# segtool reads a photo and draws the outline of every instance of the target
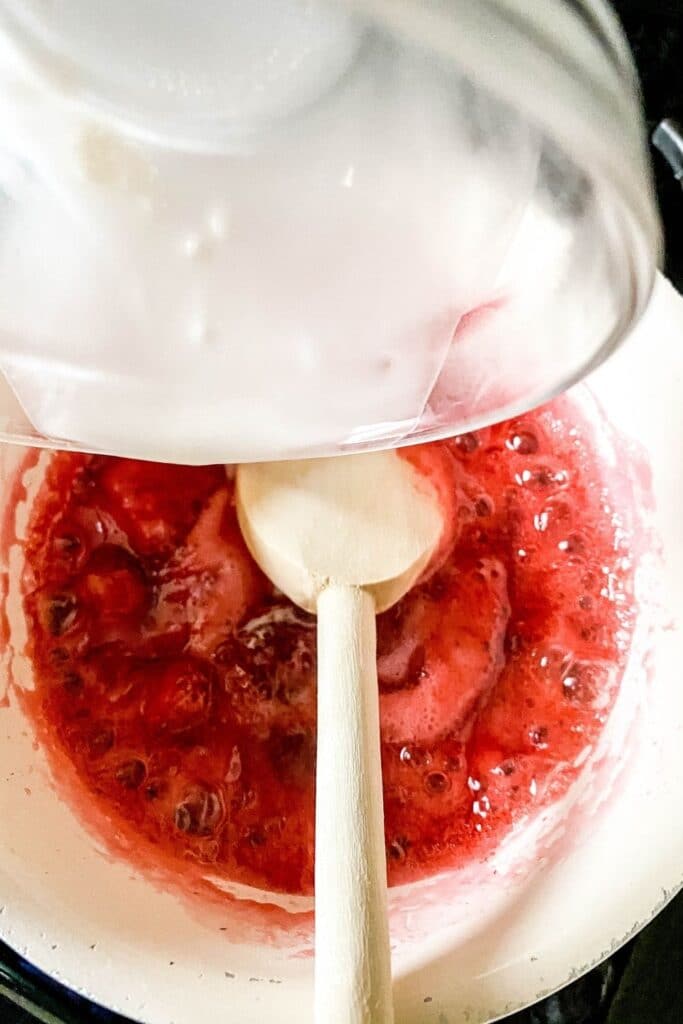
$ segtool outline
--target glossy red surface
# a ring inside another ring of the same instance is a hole
[[[236,526],[232,485],[222,467],[189,468],[69,454],[54,455],[33,508],[26,542],[25,603],[37,688],[30,706],[45,735],[69,757],[89,798],[121,829],[181,865],[188,859],[232,880],[293,893],[312,891],[315,739],[315,621],[276,594],[249,557]],[[433,479],[451,527],[428,578],[378,621],[386,841],[390,882],[395,884],[485,855],[525,816],[563,794],[581,770],[573,762],[597,740],[616,695],[634,620],[628,517],[613,508],[613,495],[589,427],[566,398],[520,420],[402,453]]]

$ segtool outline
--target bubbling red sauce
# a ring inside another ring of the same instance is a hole
[[[25,544],[24,603],[36,688],[29,705],[42,734],[71,761],[83,790],[119,831],[181,867],[190,859],[215,876],[280,892],[310,893],[313,885],[316,649],[314,621],[275,591],[250,558],[237,527],[232,482],[223,467],[194,468],[62,453],[53,455],[33,504]],[[389,881],[394,885],[486,856],[514,826],[567,792],[601,733],[618,690],[635,621],[629,509],[616,509],[609,474],[594,445],[594,432],[575,404],[565,398],[517,421],[403,452],[438,488],[448,525],[441,551],[424,580],[377,622],[386,841]]]

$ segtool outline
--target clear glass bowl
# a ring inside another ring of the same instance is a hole
[[[519,0],[374,0],[330,6],[202,0],[203,17],[181,0],[152,0],[136,22],[134,0],[88,0],[86,20],[82,0],[1,0],[0,5],[0,127],[5,148],[0,161],[0,366],[0,439],[195,463],[327,455],[444,436],[516,414],[553,396],[601,362],[626,335],[650,297],[659,244],[633,66],[616,21],[600,2],[526,4]]]

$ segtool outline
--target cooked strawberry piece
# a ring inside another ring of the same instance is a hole
[[[149,608],[151,595],[143,570],[137,558],[124,548],[107,544],[97,548],[88,559],[78,583],[78,592],[84,604],[92,614],[108,619],[130,619],[141,620]]]
[[[445,734],[463,730],[473,718],[496,681],[504,663],[503,644],[509,612],[505,570],[499,562],[489,559],[462,573],[453,575],[438,602],[419,592],[405,599],[412,607],[408,614],[405,633],[411,646],[417,641],[424,654],[420,661],[418,681],[408,679],[408,687],[381,694],[382,739],[391,743],[414,741],[429,745]],[[390,655],[386,654],[379,660],[380,679],[385,668]],[[414,653],[408,663],[415,660]]]
[[[145,676],[146,697],[142,710],[147,724],[155,729],[177,734],[199,726],[207,720],[211,709],[213,682],[211,666],[189,656],[149,664],[138,669],[139,674]]]
[[[128,534],[133,546],[140,554],[151,555],[170,552],[185,536],[194,523],[210,495],[224,482],[225,474],[221,467],[182,467],[124,459],[111,459],[106,462],[96,481],[106,504]]]

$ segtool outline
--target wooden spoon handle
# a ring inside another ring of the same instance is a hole
[[[389,933],[387,915],[385,847],[379,725],[379,706],[376,661],[376,615],[373,597],[360,588],[333,584],[322,591],[318,599],[318,659],[315,896],[315,1024],[393,1024]]]

